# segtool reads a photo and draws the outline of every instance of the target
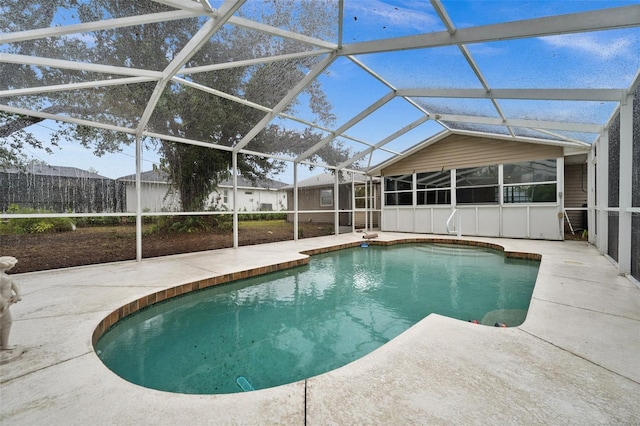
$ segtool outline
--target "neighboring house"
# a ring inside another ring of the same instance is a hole
[[[254,183],[242,176],[237,176],[237,202],[239,211],[284,211],[287,207],[287,193],[283,189],[287,184],[282,182],[268,179],[260,181]],[[209,204],[220,208],[233,209],[233,179],[230,178],[218,184],[217,189],[209,196]]]
[[[141,172],[141,187],[140,196],[141,210],[144,212],[173,212],[181,210],[179,195],[173,191],[168,180],[166,173],[155,170],[149,170],[151,171]],[[119,177],[118,181],[122,182],[126,189],[126,212],[136,212],[137,203],[136,188],[136,174]]]
[[[100,175],[96,173],[72,167],[58,166],[36,163],[31,163],[24,169],[10,168],[0,169],[0,211],[6,212],[10,204],[59,213],[71,212],[78,213],[111,213],[124,211],[125,194],[123,185],[117,181]]]
[[[353,226],[359,228],[365,228],[366,202],[365,194],[369,200],[370,214],[367,223],[371,229],[379,226],[380,193],[380,182],[378,178],[374,178],[373,185],[369,185],[365,193],[365,176],[361,174],[353,174],[353,183],[351,176],[343,171],[338,186],[338,194],[339,226]],[[331,173],[323,173],[298,182],[298,199],[299,221],[319,223],[334,223],[334,189],[335,175]],[[293,184],[283,187],[287,192],[288,205],[287,210],[294,211]],[[292,212],[287,215],[287,221],[291,222],[295,219]]]
[[[254,184],[239,175],[237,181],[238,207],[239,211],[275,211],[284,210],[286,206],[286,193],[281,190],[285,183],[272,180],[261,181]],[[141,202],[142,210],[148,212],[177,211],[181,210],[179,194],[171,188],[167,174],[156,170],[141,172]],[[206,203],[207,207],[212,206],[219,209],[233,210],[234,205],[233,194],[233,179],[227,179],[219,184],[216,190],[210,194]],[[129,175],[117,179],[125,183],[126,189],[127,211],[135,212],[136,206],[135,175]]]
[[[384,177],[384,186],[382,220],[382,230],[406,232],[442,234],[447,233],[446,224],[454,208],[459,211],[462,235],[560,240],[564,238],[564,207],[582,207],[586,202],[585,175],[582,171],[587,158],[588,147],[571,146],[557,142],[494,136],[479,136],[463,132],[445,131],[395,158],[376,167],[370,173]],[[574,211],[572,221],[574,228],[583,228],[581,211]]]

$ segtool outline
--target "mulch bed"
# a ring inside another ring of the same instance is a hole
[[[136,256],[135,226],[80,228],[72,232],[14,235],[1,235],[0,255],[12,256],[18,258],[18,264],[9,273],[21,273],[127,260],[134,260]],[[144,235],[142,241],[142,255],[147,258],[233,247],[233,234],[229,232],[194,232]],[[240,229],[238,233],[239,245],[243,246],[288,240],[293,240],[293,223],[288,226],[269,229],[252,228],[246,230]],[[307,238],[332,234],[330,228],[311,224],[300,224],[300,234]]]

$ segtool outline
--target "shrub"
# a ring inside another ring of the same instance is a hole
[[[74,223],[71,218],[54,218],[34,217],[32,218],[22,218],[8,219],[1,227],[3,233],[10,234],[32,234],[54,232],[64,232],[74,230]],[[15,204],[11,204],[6,212],[12,214],[44,214],[53,212],[45,210],[39,210],[27,207],[21,207]]]

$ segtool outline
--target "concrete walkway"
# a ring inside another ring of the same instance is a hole
[[[283,424],[610,424],[640,424],[640,289],[625,277],[618,276],[616,268],[587,243],[473,238],[503,246],[506,250],[542,253],[542,261],[527,320],[520,327],[502,328],[480,326],[432,314],[398,337],[367,356],[337,370],[296,383],[259,391],[226,395],[188,395],[167,393],[143,388],[124,381],[105,368],[92,349],[91,336],[98,323],[112,311],[147,294],[202,279],[303,258],[298,252],[361,240],[361,233],[334,236],[151,259],[43,272],[12,275],[23,291],[23,301],[11,307],[14,321],[10,342],[27,348],[20,359],[0,366],[0,424],[10,425]],[[380,233],[381,240],[430,236],[390,233]]]

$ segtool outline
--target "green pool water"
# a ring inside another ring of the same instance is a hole
[[[428,244],[403,244],[387,247],[376,246],[360,247],[313,256],[308,265],[207,289],[163,302],[125,318],[105,333],[96,346],[96,351],[107,367],[128,381],[150,388],[172,392],[195,394],[231,393],[267,388],[311,377],[350,363],[383,345],[431,313],[436,313],[466,321],[475,319],[484,323],[504,322],[509,326],[519,325],[526,315],[538,270],[539,261],[507,259],[501,252],[482,248]]]

